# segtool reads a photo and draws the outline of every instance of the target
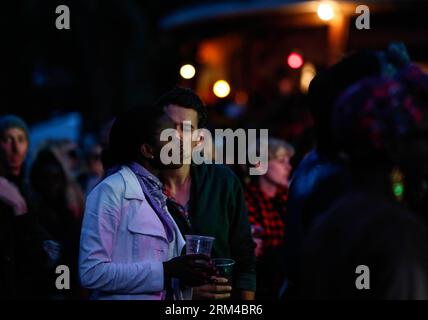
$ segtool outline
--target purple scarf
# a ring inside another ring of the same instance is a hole
[[[174,224],[168,212],[167,207],[167,197],[163,193],[162,188],[162,184],[157,177],[152,174],[142,166],[134,162],[129,165],[129,167],[137,177],[143,192],[147,199],[150,205],[153,209],[161,221],[165,229],[168,241],[169,242],[173,241]]]

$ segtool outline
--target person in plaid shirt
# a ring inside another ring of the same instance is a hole
[[[285,230],[284,218],[285,212],[285,204],[287,199],[288,181],[291,170],[290,160],[294,153],[294,148],[284,141],[273,138],[269,138],[268,150],[269,156],[268,169],[265,175],[258,176],[257,180],[253,180],[246,184],[245,195],[249,218],[252,228],[254,241],[257,245],[255,252],[257,259],[257,299],[277,299],[278,296],[279,286],[282,282],[280,263]]]

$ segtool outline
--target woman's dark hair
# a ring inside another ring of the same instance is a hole
[[[176,87],[162,95],[156,104],[156,108],[163,110],[163,108],[169,105],[173,104],[182,107],[186,108],[193,109],[197,112],[198,116],[198,127],[201,128],[205,127],[207,123],[207,112],[206,107],[198,95],[188,88]]]
[[[61,179],[65,182],[67,178],[65,171],[61,163],[52,150],[48,148],[46,148],[39,151],[31,167],[30,174],[30,182],[33,189],[37,192],[41,192],[42,188],[41,186],[45,181],[45,175],[47,168],[52,167],[57,167],[60,171]]]
[[[164,113],[162,109],[151,106],[145,106],[127,110],[118,116],[114,122],[110,131],[108,147],[104,149],[101,156],[103,165],[106,170],[114,166],[126,164],[131,162],[137,160],[140,152],[140,146],[145,143],[153,145],[157,143],[156,138],[157,140],[159,126],[159,122]]]

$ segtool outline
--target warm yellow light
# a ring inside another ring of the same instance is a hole
[[[230,86],[227,81],[223,80],[216,81],[213,87],[213,91],[216,96],[220,98],[223,98],[229,95],[230,91]]]
[[[185,64],[187,65],[183,65],[180,69],[180,75],[185,79],[190,79],[194,77],[196,72],[195,67],[190,64]]]
[[[312,63],[308,62],[303,65],[300,82],[300,88],[303,93],[307,93],[310,83],[316,75],[316,70],[315,66]]]
[[[333,7],[330,3],[324,2],[322,2],[318,7],[317,13],[320,19],[326,21],[327,21],[331,20],[334,16],[334,11]]]

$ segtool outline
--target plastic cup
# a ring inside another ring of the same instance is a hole
[[[215,239],[214,237],[195,235],[187,235],[185,236],[186,242],[186,255],[193,254],[203,254],[208,256],[209,257],[211,256],[211,252],[213,243]]]
[[[229,284],[231,284],[232,283],[233,269],[235,262],[233,259],[223,258],[215,258],[217,259],[212,259],[219,276],[228,279]]]

